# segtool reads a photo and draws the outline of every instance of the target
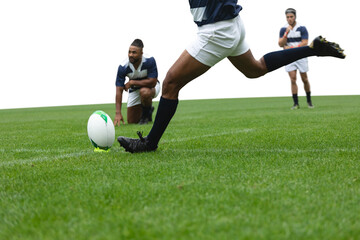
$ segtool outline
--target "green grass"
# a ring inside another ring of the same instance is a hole
[[[181,101],[176,114],[164,135],[156,152],[141,154],[126,154],[116,142],[109,153],[94,153],[86,132],[87,121],[92,112],[99,109],[104,110],[114,119],[114,104],[100,105],[4,110],[0,110],[0,239],[360,239],[360,96],[334,96],[330,97],[313,97],[315,109],[305,108],[305,98],[300,98],[301,110],[290,111],[291,98],[267,98]],[[116,128],[116,134],[136,138],[136,131],[140,130],[147,134],[152,126],[125,125]]]

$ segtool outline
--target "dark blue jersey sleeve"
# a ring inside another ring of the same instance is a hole
[[[116,78],[116,86],[119,87],[124,87],[125,85],[125,78],[127,73],[126,72],[126,67],[120,65],[118,68],[118,70]]]
[[[156,62],[154,58],[152,57],[150,58],[148,58],[146,62],[147,70],[148,70],[147,77],[150,78],[157,78],[158,76],[158,74]]]
[[[302,32],[301,33],[301,38],[302,40],[310,38],[309,37],[308,32],[305,26],[302,26],[298,28],[298,31]]]
[[[279,38],[282,38],[284,36],[286,29],[285,27],[281,28],[280,31]]]

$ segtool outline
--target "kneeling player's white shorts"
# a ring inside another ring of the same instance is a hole
[[[217,23],[208,24],[198,27],[197,39],[186,48],[187,52],[193,57],[200,62],[206,65],[211,67],[215,65],[216,63],[229,56],[238,56],[243,54],[249,50],[249,46],[245,40],[245,27],[239,15],[233,19],[216,22]]]
[[[308,60],[307,58],[303,58],[303,59],[298,60],[285,66],[285,70],[288,72],[293,72],[291,71],[299,70],[300,73],[303,73],[308,72],[309,68],[308,67]]]
[[[130,107],[141,104],[141,102],[140,89],[130,92],[128,96],[127,107]],[[160,91],[160,85],[159,81],[158,81],[155,87],[155,95],[152,97],[155,98],[159,95]]]

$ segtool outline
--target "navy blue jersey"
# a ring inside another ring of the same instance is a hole
[[[195,23],[199,26],[224,20],[232,19],[236,17],[243,8],[237,4],[237,0],[189,0],[190,8]]]
[[[150,78],[156,78],[158,77],[158,73],[155,59],[152,57],[147,57],[143,56],[142,61],[138,68],[139,69],[135,69],[133,65],[129,60],[128,57],[118,68],[118,69],[116,80],[116,86],[120,87],[124,87],[125,85],[125,78],[127,77],[132,80],[140,80]]]
[[[296,23],[296,24],[292,30],[291,29],[287,36],[287,41],[286,45],[289,46],[298,46],[302,41],[302,40],[310,38],[307,30],[305,26],[301,25],[300,23]],[[286,24],[285,26],[280,29],[279,37],[282,38],[289,24]]]

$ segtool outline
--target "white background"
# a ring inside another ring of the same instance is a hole
[[[197,29],[192,20],[187,0],[26,0],[0,1],[0,109],[47,106],[113,103],[115,98],[115,81],[118,65],[126,58],[129,45],[136,38],[142,39],[145,45],[144,52],[154,56],[157,62],[160,82],[164,79],[166,72],[190,42],[195,38]],[[243,7],[241,15],[246,27],[247,40],[255,57],[259,58],[268,52],[281,49],[277,46],[279,30],[286,22],[284,11],[289,7],[297,9],[297,20],[308,28],[311,40],[320,34],[329,40],[339,42],[348,56],[344,59],[309,57],[310,72],[308,73],[313,95],[360,95],[360,80],[356,71],[359,63],[358,23],[356,1],[348,0],[339,1],[335,0],[322,1],[306,0],[299,1],[281,0],[244,0],[239,2]],[[249,97],[290,96],[290,79],[283,68],[257,79],[248,79],[235,69],[228,60],[224,59],[205,74],[189,84],[180,93],[180,99],[236,98]],[[298,82],[300,96],[305,95],[300,78]],[[125,94],[124,101],[128,100]]]

